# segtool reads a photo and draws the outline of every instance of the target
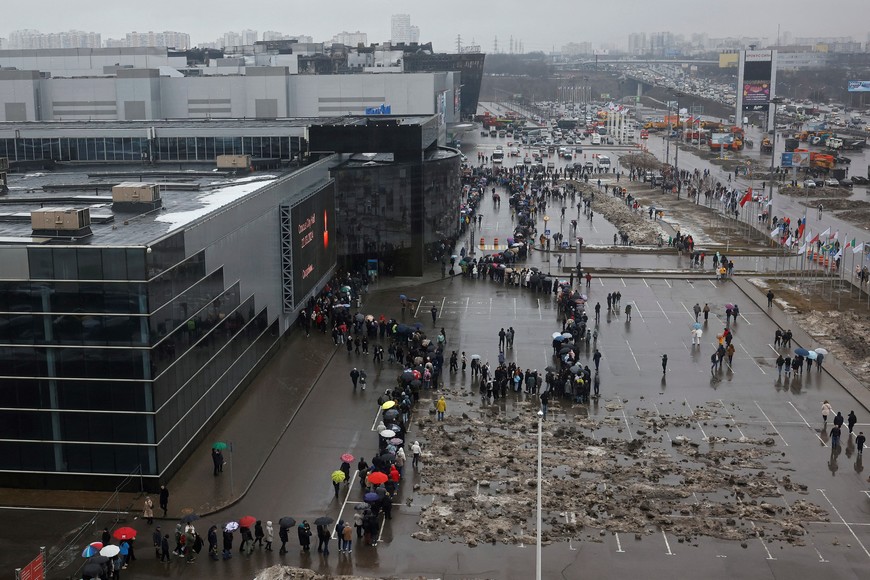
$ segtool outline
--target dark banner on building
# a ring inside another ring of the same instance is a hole
[[[766,110],[771,98],[771,93],[773,57],[771,51],[767,50],[754,51],[749,49],[745,54],[742,82],[742,105],[744,110]]]
[[[293,290],[293,300],[296,305],[300,305],[308,293],[334,265],[336,260],[335,215],[335,204],[334,185],[330,184],[310,197],[291,208],[292,228]]]

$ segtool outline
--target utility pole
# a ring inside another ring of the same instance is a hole
[[[459,33],[456,38],[456,50],[457,54],[462,52],[461,47],[461,36]]]
[[[498,49],[498,38],[496,35],[494,39],[494,44],[493,53],[497,54],[499,52]]]

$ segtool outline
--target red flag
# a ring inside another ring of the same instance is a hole
[[[796,237],[800,239],[803,235],[804,230],[805,226],[805,222],[803,222],[799,225]]]
[[[819,241],[820,237],[820,234],[817,233],[816,235],[809,240],[809,244],[814,244]]]
[[[746,193],[741,199],[739,203],[741,207],[745,206],[746,203],[752,199],[752,190],[753,189],[749,188]]]

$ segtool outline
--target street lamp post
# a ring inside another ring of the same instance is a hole
[[[550,219],[549,215],[545,215],[543,219],[545,224],[545,230],[544,234],[547,240],[548,242],[550,238],[548,223]],[[548,249],[544,246],[545,257],[546,255],[546,261],[548,265],[548,277],[551,271],[550,260],[550,253]]]
[[[681,187],[680,186],[680,180],[678,164],[678,158],[680,142],[682,141],[683,137],[681,130],[680,111],[679,98],[685,95],[681,92],[675,92],[676,100],[676,109],[677,123],[678,127],[677,131],[679,135],[676,142],[675,147],[674,172],[675,182],[677,190],[677,198],[679,199]]]
[[[537,499],[536,522],[536,580],[542,580],[542,431],[543,411],[539,410],[537,414],[538,418],[538,442],[537,465]]]
[[[774,97],[769,100],[773,108],[772,120],[769,120],[768,131],[772,136],[770,171],[770,186],[769,201],[772,201],[773,196],[774,182],[775,155],[776,151],[776,109],[778,104],[782,103],[782,97]]]

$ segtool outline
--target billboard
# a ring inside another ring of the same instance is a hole
[[[770,82],[750,81],[745,81],[743,84],[743,102],[744,106],[752,105],[767,104],[770,98]]]
[[[716,145],[720,145],[729,144],[733,142],[733,137],[731,133],[712,133],[710,137],[710,143]]]
[[[806,151],[793,151],[792,154],[792,160],[791,167],[809,167],[810,161],[810,153]]]
[[[336,262],[335,211],[335,203],[334,184],[330,184],[291,208],[293,279],[293,304],[300,305],[306,296],[323,276],[327,274]]]
[[[848,92],[870,92],[870,81],[848,81]]]

